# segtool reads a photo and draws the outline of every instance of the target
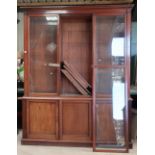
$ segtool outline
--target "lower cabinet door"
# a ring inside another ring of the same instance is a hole
[[[58,124],[57,126],[58,118],[58,105],[57,101],[42,101],[36,100],[34,101],[28,101],[27,108],[27,134],[28,138],[41,139],[47,139],[54,140],[58,139]]]
[[[75,141],[86,142],[91,141],[91,102],[89,101],[63,101],[62,104],[62,140],[69,141]]]

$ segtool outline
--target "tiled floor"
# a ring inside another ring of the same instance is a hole
[[[137,155],[137,146],[135,141],[133,149],[130,150],[129,153],[108,153],[98,152],[94,152],[93,153],[92,148],[80,147],[66,147],[46,146],[42,146],[26,145],[21,145],[21,140],[22,132],[20,131],[17,138],[17,151],[18,155]]]

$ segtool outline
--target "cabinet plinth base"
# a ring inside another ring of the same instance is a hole
[[[26,145],[44,145],[48,146],[46,145],[51,146],[66,146],[81,147],[92,147],[92,142],[80,142],[66,141],[55,141],[45,140],[31,139],[24,139],[24,137],[21,141],[21,144]]]

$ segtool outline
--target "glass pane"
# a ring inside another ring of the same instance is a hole
[[[123,68],[111,69],[112,68],[100,69],[102,68],[99,69],[100,68],[96,69],[96,89],[95,89],[97,97],[99,95],[112,95],[112,91],[113,83],[114,81],[118,81],[123,82],[124,80],[124,70]]]
[[[96,110],[96,114],[95,118],[96,122],[96,149],[113,149],[122,148],[122,150],[125,146],[125,105],[126,107],[125,100],[125,90],[124,73],[124,69],[122,68],[116,69],[97,69],[101,74],[102,72],[102,77],[103,81],[101,79],[99,80],[106,83],[106,86],[111,84],[111,87],[108,88],[108,91],[104,91],[107,89],[105,88],[102,90],[101,88],[100,94],[103,93],[103,94],[106,92],[111,93],[111,97],[108,99],[103,98],[98,96],[98,94],[96,94],[96,101],[95,105]],[[103,84],[102,84],[103,87],[105,85]],[[104,81],[106,77],[106,81]],[[109,74],[108,75],[108,76],[105,75]],[[110,77],[111,74],[111,79]],[[107,80],[110,79],[109,81]]]
[[[112,88],[111,90],[112,86],[112,69],[97,69],[96,72],[96,94],[99,95],[107,94],[110,95],[112,94]]]
[[[36,93],[34,92],[47,93],[55,93],[56,91],[56,87],[57,69],[53,66],[56,66],[57,60],[57,31],[58,17],[56,16],[44,17],[46,16],[36,16],[38,17],[33,16],[35,17],[30,17],[30,36],[29,40],[30,40],[29,44],[30,58],[30,91]]]
[[[115,16],[105,17],[99,16],[97,17],[96,18],[96,52],[97,50],[96,57],[96,64],[110,65],[114,64],[119,65],[124,64],[124,37],[125,33],[124,32],[125,26],[124,21],[124,17],[119,16]]]

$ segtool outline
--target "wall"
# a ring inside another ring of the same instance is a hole
[[[133,23],[132,21],[131,30],[131,56],[133,56],[137,55],[137,23],[135,20]]]
[[[17,52],[23,52],[24,50],[24,37],[23,39],[24,35],[24,31],[23,20],[23,13],[22,12],[18,12],[17,15],[17,19],[19,19],[20,20],[17,25]]]

